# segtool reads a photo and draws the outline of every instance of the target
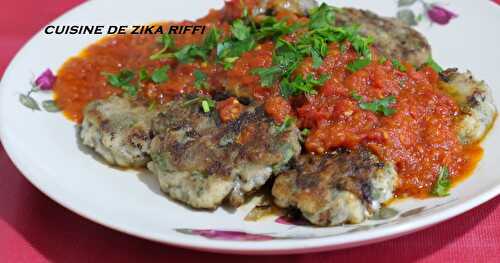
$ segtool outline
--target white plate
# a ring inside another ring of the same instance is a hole
[[[500,178],[498,160],[500,153],[499,127],[495,127],[484,143],[485,155],[474,175],[454,189],[449,197],[437,199],[411,200],[396,203],[394,207],[402,212],[395,218],[383,221],[370,221],[360,225],[323,228],[278,224],[272,218],[259,222],[246,222],[241,220],[251,207],[245,206],[232,213],[221,208],[212,213],[189,210],[163,196],[154,181],[132,171],[126,172],[109,168],[81,151],[77,144],[74,124],[65,119],[62,115],[30,111],[18,102],[19,94],[27,91],[34,73],[38,74],[46,68],[57,69],[69,57],[96,40],[100,36],[48,36],[39,32],[18,54],[8,68],[2,80],[0,92],[0,133],[2,141],[9,155],[28,180],[58,203],[91,220],[117,230],[148,239],[174,245],[210,251],[251,254],[285,254],[335,249],[356,246],[392,238],[427,227],[462,213],[500,194]],[[447,26],[431,25],[424,21],[418,28],[430,39],[436,60],[445,66],[456,66],[463,70],[470,68],[477,78],[486,80],[492,88],[496,101],[500,102],[500,75],[498,71],[500,56],[500,35],[496,33],[500,24],[500,7],[488,0],[474,1],[452,1],[448,7],[460,15]],[[209,8],[221,8],[223,0],[144,1],[131,1],[92,1],[79,6],[56,20],[52,24],[72,24],[109,25],[140,24],[163,20],[195,19],[206,14]],[[396,1],[387,0],[383,1],[329,1],[333,5],[362,7],[387,16],[393,16],[397,10]],[[190,229],[237,231],[233,232],[191,231]],[[258,234],[258,236],[244,235],[240,232]],[[37,95],[40,100],[51,95]],[[252,241],[235,239],[259,239]]]

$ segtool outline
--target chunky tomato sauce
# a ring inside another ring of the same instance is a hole
[[[300,129],[309,129],[309,134],[305,140],[305,148],[309,153],[322,154],[340,147],[354,148],[361,146],[368,147],[383,160],[394,162],[400,178],[397,192],[399,196],[426,197],[436,180],[440,166],[447,166],[454,181],[471,171],[483,152],[479,146],[464,146],[459,143],[456,133],[455,119],[459,112],[457,104],[439,88],[440,83],[438,74],[428,66],[418,70],[411,65],[404,63],[405,71],[395,69],[390,60],[382,62],[377,57],[376,50],[372,50],[373,58],[370,65],[353,73],[347,70],[346,66],[356,59],[356,53],[349,43],[333,43],[328,46],[328,54],[320,68],[313,69],[311,57],[303,60],[295,74],[328,75],[328,80],[317,89],[316,95],[300,95],[286,99],[280,96],[278,83],[271,87],[262,87],[259,76],[252,74],[252,69],[272,66],[275,42],[268,41],[258,44],[256,48],[242,54],[231,69],[225,69],[219,64],[197,61],[187,64],[180,64],[172,59],[150,60],[150,56],[162,48],[155,35],[121,35],[108,37],[88,47],[78,56],[67,61],[59,71],[55,87],[56,101],[72,121],[81,122],[83,109],[90,101],[105,98],[115,94],[122,94],[121,90],[109,84],[101,72],[117,72],[123,69],[138,71],[144,68],[149,72],[164,65],[169,65],[168,81],[160,84],[150,83],[146,84],[138,83],[140,87],[138,95],[160,104],[164,103],[181,93],[207,92],[195,88],[195,69],[206,74],[208,83],[217,89],[229,86],[233,88],[228,91],[246,95],[264,103],[265,111],[278,122],[283,122],[287,116],[294,116]],[[228,35],[230,28],[230,20],[240,16],[242,9],[238,1],[228,2],[222,11],[210,11],[209,15],[194,22],[184,22],[179,24],[192,24],[216,27]],[[382,99],[393,95],[396,102],[390,106],[396,113],[387,116],[360,108],[359,103]],[[243,106],[232,98],[218,103],[216,108],[224,119],[231,120],[237,118]],[[176,46],[203,42],[203,35],[174,35]],[[277,18],[287,19],[288,23],[297,22],[307,22],[307,18],[300,18],[288,13],[278,13]],[[293,41],[295,34],[286,36],[287,40]]]

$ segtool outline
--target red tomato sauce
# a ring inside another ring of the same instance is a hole
[[[59,71],[55,87],[55,99],[67,117],[76,122],[82,122],[84,107],[91,101],[123,93],[120,89],[111,86],[101,72],[117,72],[123,69],[138,71],[144,68],[149,72],[168,64],[171,69],[168,73],[169,80],[160,84],[140,84],[139,95],[161,104],[167,102],[175,96],[184,93],[205,92],[195,88],[194,70],[200,70],[205,74],[210,85],[220,90],[224,86],[238,87],[237,93],[246,94],[263,103],[267,113],[280,123],[288,116],[295,117],[299,127],[311,130],[305,141],[306,151],[315,154],[322,154],[340,147],[355,148],[361,146],[369,148],[383,160],[394,162],[400,178],[397,189],[397,196],[426,197],[436,180],[440,166],[447,166],[452,180],[456,181],[472,172],[482,153],[479,145],[465,147],[458,142],[455,120],[460,111],[457,104],[447,95],[439,89],[439,75],[428,66],[418,70],[403,62],[406,72],[395,69],[390,61],[380,63],[375,50],[371,51],[374,57],[370,65],[354,73],[347,70],[346,66],[358,57],[347,41],[343,49],[335,43],[329,45],[328,54],[320,68],[313,69],[310,57],[304,60],[294,74],[328,75],[329,79],[317,91],[316,95],[301,95],[286,99],[280,96],[278,84],[271,87],[262,87],[259,76],[251,73],[255,68],[272,66],[275,43],[269,41],[259,44],[255,49],[245,53],[236,61],[232,69],[227,70],[218,64],[198,61],[187,64],[180,64],[173,59],[149,60],[150,56],[162,48],[155,35],[121,35],[107,37],[85,49],[79,55],[68,60]],[[219,11],[212,11],[205,17],[193,22],[181,22],[182,25],[193,24],[219,28],[227,35],[231,27],[228,21],[240,16],[242,9],[236,1],[226,2],[226,7]],[[389,116],[361,109],[359,105],[360,101],[353,98],[353,94],[361,95],[361,100],[367,102],[394,96],[397,102],[390,106],[396,111]],[[216,107],[227,120],[237,118],[242,106],[231,98]],[[174,36],[177,46],[201,42],[204,36],[187,34]],[[289,23],[296,21],[303,22],[307,18],[298,18],[287,13],[277,13],[277,18],[287,18]],[[287,40],[293,40],[293,33]]]

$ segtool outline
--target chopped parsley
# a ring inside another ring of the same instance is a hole
[[[208,54],[206,50],[194,44],[190,44],[183,47],[181,49],[174,53],[174,57],[182,64],[192,63],[195,59],[200,58],[203,60],[207,60],[208,56]]]
[[[405,66],[399,61],[395,59],[393,59],[392,62],[393,67],[398,70],[402,72],[406,72],[407,70],[406,66]]]
[[[166,53],[167,50],[174,47],[174,43],[173,39],[170,35],[166,34],[161,37],[160,41],[165,46],[159,52],[151,56],[150,59],[154,60],[158,59],[169,58],[175,57],[180,63],[184,64],[193,62],[196,59],[201,59],[206,61],[212,51],[217,45],[219,37],[219,31],[215,28],[211,28],[201,45],[196,44],[192,44],[186,45],[176,51],[172,53]]]
[[[203,48],[207,50],[212,50],[217,47],[218,41],[220,37],[220,33],[218,29],[214,28],[211,28],[204,40],[203,44]]]
[[[283,77],[289,77],[295,70],[299,65],[303,58],[296,46],[291,43],[287,41],[282,39],[278,39],[277,41],[273,58],[273,64],[279,67],[282,71]]]
[[[370,46],[373,42],[373,38],[359,35],[358,26],[338,27],[334,25],[336,8],[324,4],[310,10],[310,18],[308,23],[297,23],[290,25],[284,20],[279,20],[271,16],[255,21],[248,16],[248,11],[245,7],[242,17],[233,21],[230,28],[231,35],[221,40],[221,34],[215,27],[209,31],[202,44],[191,44],[176,49],[173,39],[167,35],[162,36],[158,41],[164,45],[158,54],[153,55],[152,59],[171,57],[176,59],[181,63],[190,63],[197,59],[208,61],[214,49],[216,62],[222,65],[226,71],[231,69],[236,61],[240,58],[243,53],[250,51],[257,47],[259,41],[266,39],[272,39],[276,41],[273,56],[273,65],[267,68],[258,68],[251,70],[252,74],[259,75],[261,87],[271,87],[279,82],[280,94],[285,97],[294,96],[301,94],[316,94],[316,87],[324,84],[326,77],[322,76],[317,80],[312,75],[295,77],[293,73],[308,56],[312,59],[312,69],[319,69],[328,53],[328,45],[334,42],[341,44],[344,53],[349,46],[344,42],[349,41],[358,55],[357,59],[347,66],[350,71],[354,72],[370,64],[372,59]],[[202,72],[194,72],[195,78],[195,86],[199,89],[207,86],[206,77]],[[296,31],[303,28],[292,43],[282,38]]]
[[[449,195],[449,191],[451,187],[451,182],[449,179],[449,171],[447,167],[445,166],[441,166],[439,170],[439,173],[438,178],[433,187],[432,192],[433,195],[441,197],[447,196]]]
[[[379,64],[385,64],[388,59],[385,57],[380,57],[379,60]]]
[[[174,39],[168,34],[163,34],[158,40],[159,43],[163,44],[163,48],[161,50],[154,54],[150,56],[150,59],[153,60],[161,59],[166,57],[170,57],[165,53],[168,49],[173,47],[174,45]]]
[[[252,70],[252,74],[254,74],[259,75],[259,76],[261,80],[261,86],[266,87],[271,87],[276,81],[280,76],[282,72],[281,68],[278,66],[272,66],[274,67],[266,68],[256,68]]]
[[[247,26],[242,20],[238,19],[233,22],[231,29],[232,35],[238,40],[243,41],[251,37],[251,27]]]
[[[330,27],[333,23],[335,18],[334,13],[334,8],[324,3],[322,3],[319,7],[311,9],[309,12],[310,12],[310,18],[309,27],[312,31],[313,30],[321,28]]]
[[[355,91],[352,94],[353,99],[358,100],[358,104],[361,109],[371,111],[371,112],[383,114],[384,116],[388,116],[392,115],[397,111],[389,106],[393,105],[392,104],[396,103],[396,98],[393,96],[389,96],[385,98],[379,100],[375,100],[371,102],[363,102],[362,100],[362,96],[358,95]]]
[[[273,17],[267,17],[258,25],[259,27],[255,34],[256,39],[259,40],[267,38],[276,38],[281,36],[290,34],[301,26],[298,24],[294,24],[290,26],[284,21],[279,21]]]
[[[435,71],[439,73],[441,73],[443,70],[443,68],[430,56],[427,61],[426,64],[429,66]]]
[[[214,101],[210,99],[205,99],[201,101],[201,106],[203,110],[205,113],[209,113],[214,107],[215,109],[215,101]]]
[[[120,88],[125,91],[125,92],[131,96],[136,96],[137,94],[138,89],[135,85],[131,84],[131,82],[134,78],[135,77],[135,73],[133,71],[129,70],[122,70],[117,74],[113,74],[105,72],[100,73],[107,78],[107,82],[114,87],[116,87]]]
[[[139,80],[142,81],[146,81],[150,79],[150,77],[146,69],[144,68],[142,68],[139,72]]]
[[[279,133],[281,133],[285,131],[292,126],[295,121],[295,119],[294,118],[290,116],[286,116],[285,119],[281,125],[277,127],[276,131]]]
[[[361,69],[366,67],[366,66],[370,65],[371,61],[371,59],[369,58],[359,58],[355,60],[347,65],[347,69],[353,73]]]
[[[219,62],[223,65],[226,70],[231,69],[235,61],[238,60],[241,55],[245,52],[252,50],[256,45],[256,41],[252,38],[244,40],[239,40],[229,39],[217,45],[217,57]]]
[[[364,98],[360,95],[355,91],[354,90],[351,94],[352,98],[357,101],[360,101]]]
[[[301,136],[306,137],[310,134],[310,129],[306,128],[305,128],[301,131],[300,135],[301,133]]]
[[[170,68],[168,65],[166,65],[162,67],[154,70],[152,76],[151,74],[151,79],[154,83],[159,84],[168,81],[169,78],[167,73]]]
[[[207,81],[208,78],[206,74],[200,70],[196,69],[193,73],[194,78],[195,76],[195,82],[194,84],[196,89],[200,89],[207,88],[209,87],[209,83]]]
[[[280,84],[280,92],[283,97],[287,98],[291,96],[295,96],[301,93],[309,94],[312,95],[317,93],[314,87],[320,86],[324,84],[328,78],[326,75],[321,75],[319,79],[315,79],[313,75],[309,74],[305,79],[301,76],[297,76],[292,82],[287,78],[283,79]]]
[[[231,29],[232,37],[229,38],[220,43],[217,44],[217,58],[218,62],[222,64],[226,70],[231,68],[236,60],[245,52],[252,50],[256,45],[256,41],[251,33],[252,28],[244,23],[242,20],[238,19],[233,22]]]

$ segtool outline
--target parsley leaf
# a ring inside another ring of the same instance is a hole
[[[406,66],[405,66],[397,60],[395,59],[393,59],[392,62],[393,67],[398,70],[402,72],[406,72],[407,70]]]
[[[150,59],[153,60],[159,59],[167,57],[169,55],[164,53],[170,48],[174,46],[174,39],[168,34],[163,34],[158,40],[158,42],[163,44],[163,48],[159,51],[156,53],[150,56]]]
[[[371,59],[372,55],[371,54],[370,45],[373,44],[374,40],[372,37],[364,37],[359,34],[358,29],[357,27],[349,27],[347,30],[347,39],[351,42],[352,46],[357,53],[362,56]]]
[[[314,49],[312,51],[311,49],[312,61],[313,59],[312,67],[316,69],[317,68],[319,68],[322,64],[323,63],[323,59],[321,55]]]
[[[210,112],[214,107],[215,109],[215,101],[214,101],[210,99],[205,99],[201,101],[201,106],[204,112],[206,113]]]
[[[359,58],[347,65],[347,69],[353,73],[371,64],[371,59],[369,58]]]
[[[251,29],[249,26],[245,25],[243,21],[239,19],[233,22],[231,29],[231,31],[234,37],[238,40],[243,41],[251,37]]]
[[[354,90],[351,94],[352,98],[357,101],[360,101],[364,98],[360,95],[355,91]]]
[[[441,73],[443,70],[443,68],[430,56],[427,61],[426,64],[432,68],[434,70],[439,73]]]
[[[396,99],[394,96],[390,96],[379,100],[375,100],[371,102],[362,102],[362,97],[355,92],[353,92],[352,95],[353,99],[357,100],[359,103],[359,107],[364,110],[366,110],[377,113],[383,114],[384,116],[388,116],[393,115],[396,111],[395,109],[391,108],[390,109],[390,105],[396,103]]]
[[[285,131],[292,126],[295,121],[295,119],[294,118],[290,116],[286,116],[285,119],[282,124],[278,127],[277,127],[276,131],[279,133],[281,133]]]
[[[207,50],[211,50],[217,47],[218,41],[220,37],[220,31],[215,28],[211,28],[204,40],[203,44],[203,48]]]
[[[293,72],[299,65],[302,60],[302,56],[296,47],[289,42],[280,38],[277,42],[275,49],[275,53],[273,57],[273,63],[281,68],[283,72],[283,77],[289,77]]]
[[[298,29],[302,25],[298,24],[294,24],[290,26],[284,21],[279,21],[275,19],[277,18],[271,17],[267,17],[258,25],[259,27],[255,35],[256,39],[259,40],[267,38],[276,38],[284,35],[288,35]]]
[[[174,42],[172,37],[170,35],[166,34],[162,36],[161,41],[164,45],[164,48],[159,52],[155,54],[150,57],[151,60],[166,58],[175,57],[180,63],[184,64],[193,62],[195,59],[199,58],[206,61],[208,58],[211,52],[217,45],[220,33],[216,28],[211,28],[201,45],[196,44],[192,44],[186,45],[176,51],[172,53],[165,53],[168,49],[174,46]]]
[[[324,84],[328,78],[326,75],[322,75],[319,79],[315,79],[313,75],[309,74],[305,79],[301,76],[296,77],[292,82],[287,78],[283,79],[280,84],[280,92],[282,96],[286,98],[291,96],[295,96],[301,93],[301,92],[312,95],[317,93],[315,89],[316,86],[320,86]]]
[[[280,76],[282,72],[281,68],[278,66],[272,66],[274,67],[266,68],[256,68],[252,70],[252,74],[254,74],[259,75],[259,76],[261,80],[261,86],[266,87],[271,87],[276,81]]]
[[[449,179],[449,171],[447,167],[445,166],[441,166],[439,170],[439,173],[438,178],[436,182],[433,187],[432,192],[433,195],[441,197],[447,196],[449,195],[449,191],[451,187],[451,182]]]
[[[208,78],[206,74],[200,70],[196,69],[193,73],[193,75],[195,78],[195,82],[194,84],[196,89],[208,88],[209,85],[207,81]]]
[[[245,52],[252,50],[256,45],[256,41],[252,34],[252,28],[246,25],[242,20],[238,19],[239,20],[234,21],[231,27],[232,37],[225,40],[221,43],[217,43],[217,58],[218,62],[222,64],[226,70],[231,68],[236,60]]]
[[[252,50],[256,45],[256,41],[252,38],[248,38],[247,40],[241,41],[230,39],[218,44],[217,47],[217,57],[219,61],[223,64],[225,69],[230,69],[235,61],[238,60],[241,55],[245,52]]]
[[[146,81],[150,79],[150,77],[146,69],[144,68],[142,68],[139,72],[139,80],[142,81]]]
[[[313,30],[320,28],[328,27],[332,25],[334,21],[335,17],[334,15],[333,8],[324,3],[318,7],[310,10],[310,18],[309,27],[312,31]]]
[[[197,45],[191,44],[185,46],[176,52],[175,51],[174,56],[180,63],[184,64],[193,62],[196,58],[200,58],[204,60],[206,60],[208,57],[207,51]]]
[[[130,83],[134,78],[135,77],[135,73],[133,71],[129,70],[122,70],[117,74],[113,74],[105,72],[100,73],[107,78],[107,82],[111,85],[115,87],[121,88],[123,90],[131,96],[136,96],[138,88]]]
[[[151,77],[151,79],[154,83],[159,84],[169,80],[169,76],[168,78],[167,71],[171,68],[167,65],[164,66],[160,68],[156,69],[155,69]]]

